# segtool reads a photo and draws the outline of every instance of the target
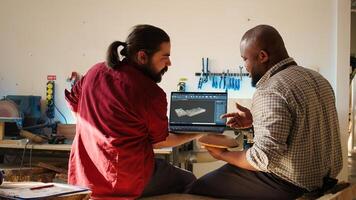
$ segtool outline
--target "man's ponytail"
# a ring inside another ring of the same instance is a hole
[[[127,55],[126,51],[127,45],[126,43],[119,41],[114,41],[109,47],[107,51],[107,58],[106,60],[107,66],[114,69],[120,66],[122,61],[121,62],[120,57],[118,53],[118,48],[119,46],[123,46],[124,48],[120,51],[120,55],[126,57]]]

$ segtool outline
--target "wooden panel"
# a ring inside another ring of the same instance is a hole
[[[0,122],[0,140],[3,140],[4,136],[5,123],[4,122]]]
[[[76,124],[58,124],[57,127],[57,134],[63,136],[64,136],[69,140],[73,140],[75,136],[76,130]]]

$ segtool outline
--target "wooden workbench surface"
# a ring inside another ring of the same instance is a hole
[[[64,151],[70,151],[71,149],[71,144],[34,144],[28,143],[30,144],[27,144],[26,148],[30,149],[45,150]],[[26,143],[21,140],[0,140],[0,148],[17,149],[24,149],[26,144]],[[154,153],[159,154],[171,154],[172,152],[172,148],[163,148],[161,149],[154,149]]]

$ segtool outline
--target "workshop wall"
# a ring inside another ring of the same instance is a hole
[[[347,0],[271,0],[267,1],[251,0],[203,0],[185,1],[163,0],[146,1],[142,0],[53,0],[49,1],[45,0],[0,0],[0,96],[11,95],[40,95],[44,98],[46,94],[47,75],[53,74],[57,76],[55,99],[56,104],[70,122],[74,122],[64,100],[63,90],[70,87],[66,80],[72,71],[77,71],[83,74],[94,64],[104,60],[107,47],[113,40],[124,40],[132,26],[145,23],[152,24],[162,28],[170,35],[172,46],[171,55],[172,65],[160,84],[166,92],[175,91],[179,78],[186,76],[189,90],[196,91],[198,79],[193,73],[201,71],[201,57],[209,57],[211,71],[218,72],[229,69],[233,72],[238,72],[238,66],[243,64],[239,51],[239,42],[244,32],[258,24],[269,24],[276,27],[284,39],[289,53],[300,65],[316,69],[329,80],[337,95],[341,132],[347,134],[348,97],[348,67],[343,61],[349,57],[349,47],[340,52],[340,43],[344,44],[344,40],[340,40],[342,32],[351,23],[346,14],[340,17],[341,13],[348,12]],[[239,92],[231,92],[231,98],[251,98],[253,91],[247,77],[243,82],[243,89]],[[56,111],[56,119],[64,121]],[[345,34],[345,40],[350,39],[349,34]],[[344,137],[342,143],[347,145]]]

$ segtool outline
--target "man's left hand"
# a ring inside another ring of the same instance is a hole
[[[225,148],[221,148],[211,147],[205,146],[205,147],[208,151],[214,158],[219,160],[223,160],[223,158],[222,157],[225,152],[227,152],[229,151]]]

